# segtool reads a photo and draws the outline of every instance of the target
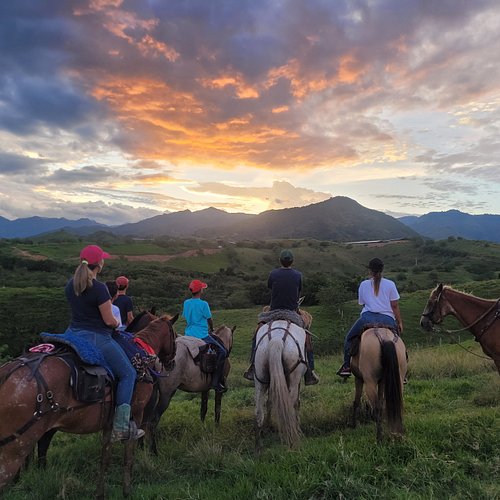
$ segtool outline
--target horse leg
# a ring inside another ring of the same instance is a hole
[[[363,388],[364,383],[362,378],[355,377],[355,396],[352,408],[352,417],[351,424],[352,428],[356,428],[357,424],[357,420],[359,415],[359,411],[362,394]]]
[[[215,422],[217,426],[218,426],[220,422],[221,410],[221,405],[223,393],[219,392],[215,392]]]
[[[382,438],[382,412],[381,401],[379,398],[379,388],[376,386],[378,385],[374,380],[365,381],[365,391],[371,405],[373,414],[376,424],[377,438],[377,442],[381,442]]]
[[[17,439],[12,442],[4,446],[0,454],[0,490],[17,477],[19,472],[25,463],[27,457],[34,449],[36,441],[22,440]]]
[[[111,426],[103,431],[102,440],[100,472],[98,476],[96,496],[97,500],[103,500],[105,497],[105,482],[104,480],[107,474],[109,467],[111,459]]]
[[[124,463],[123,486],[123,498],[129,498],[131,491],[131,481],[134,462],[134,453],[135,449],[136,441],[130,440],[125,443],[124,450]]]
[[[176,392],[176,389],[169,393],[162,393],[161,388],[160,389],[160,398],[151,419],[150,426],[150,439],[151,437],[150,446],[151,451],[154,455],[158,455],[157,440],[157,428],[160,420],[163,414],[168,407],[172,398]]]
[[[255,453],[260,454],[262,447],[262,436],[265,419],[266,412],[264,412],[265,401],[268,388],[256,380],[255,383]]]
[[[208,407],[209,391],[202,391],[201,395],[200,418],[203,423],[205,422],[205,419],[207,412]]]
[[[38,466],[41,468],[46,468],[47,462],[47,453],[50,446],[52,440],[54,436],[58,429],[51,429],[44,434],[37,444],[38,460]]]

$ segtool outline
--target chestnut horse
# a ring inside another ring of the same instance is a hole
[[[145,328],[151,322],[158,318],[156,315],[156,308],[154,307],[148,311],[144,310],[137,314],[132,321],[127,327],[125,331],[131,333],[137,333]],[[41,467],[45,467],[47,463],[47,453],[53,438],[58,429],[56,428],[52,428],[43,435],[39,440],[37,444],[37,464]],[[26,467],[31,461],[32,457],[28,455],[26,462]],[[147,413],[149,405],[154,403],[148,402],[148,404],[145,408],[145,413]],[[157,397],[153,390],[152,398],[156,401]]]
[[[403,424],[403,381],[407,371],[406,349],[403,340],[389,328],[384,328],[382,324],[380,327],[369,328],[362,333],[358,353],[351,358],[351,370],[355,377],[355,398],[352,411],[352,424],[355,428],[362,394],[364,388],[373,411],[376,422],[377,436],[377,442],[382,441],[382,414],[385,406],[389,430],[393,436],[400,436],[404,433]]]
[[[197,349],[205,345],[202,340],[191,337],[181,336],[176,339],[176,352],[172,369],[167,372],[164,368],[160,373],[157,385],[158,399],[154,408],[150,403],[144,414],[143,427],[149,436],[151,449],[157,455],[157,447],[156,430],[161,417],[168,407],[177,390],[188,392],[201,392],[200,419],[204,422],[208,406],[208,398],[211,385],[211,375],[203,372],[198,364],[196,364],[191,353],[192,348]],[[230,369],[229,355],[233,344],[233,336],[236,326],[230,327],[222,325],[214,332],[213,336],[220,340],[228,352],[228,356],[225,361],[224,372],[224,379],[228,376]],[[222,393],[215,392],[215,423],[219,425],[221,412]]]
[[[70,382],[71,370],[65,362],[56,355],[29,354],[15,359],[3,365],[0,370],[0,490],[13,479],[40,438],[49,431],[56,429],[60,431],[79,434],[85,434],[104,431],[103,447],[101,457],[101,471],[99,475],[97,494],[101,499],[104,495],[104,474],[109,464],[110,456],[110,441],[113,411],[113,399],[112,392],[109,388],[104,399],[95,403],[83,403],[75,399]],[[169,363],[175,354],[175,333],[173,326],[178,316],[171,318],[164,316],[153,321],[145,328],[134,335],[150,346],[163,364]],[[152,385],[148,383],[137,382],[132,403],[132,416],[139,425],[142,420],[143,410],[151,395]],[[125,449],[127,466],[124,472],[123,492],[126,497],[130,492],[130,478],[133,452],[135,442],[128,441]]]
[[[484,353],[493,360],[500,375],[500,320],[500,299],[493,300],[480,298],[473,295],[455,290],[449,286],[439,285],[432,291],[422,314],[420,322],[421,327],[427,331],[431,331],[436,324],[440,324],[446,315],[453,315],[463,325],[463,329],[447,332],[454,333],[465,330],[469,330],[480,345]]]

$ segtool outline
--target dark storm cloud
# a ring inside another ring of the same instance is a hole
[[[23,175],[39,175],[45,173],[47,169],[45,165],[44,165],[46,161],[42,159],[37,159],[19,155],[4,152],[0,152],[0,175],[12,177]]]
[[[83,168],[69,170],[63,169],[57,169],[49,176],[47,176],[46,181],[51,183],[67,185],[76,184],[90,184],[117,179],[118,177],[115,169],[103,167],[87,166],[81,167]]]

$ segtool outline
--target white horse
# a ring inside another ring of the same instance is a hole
[[[305,347],[306,331],[297,325],[286,320],[277,320],[264,324],[258,329],[256,336],[255,367],[255,411],[256,423],[255,430],[256,448],[258,452],[262,447],[262,437],[263,429],[267,419],[272,415],[283,443],[290,447],[295,446],[299,441],[301,434],[299,419],[299,396],[300,382],[306,371],[307,365]],[[267,412],[264,411],[267,396]]]

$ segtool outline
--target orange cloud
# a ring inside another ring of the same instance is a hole
[[[223,89],[228,86],[234,87],[237,97],[241,99],[258,98],[260,94],[255,86],[247,84],[241,74],[237,74],[235,75],[222,75],[213,79],[203,78],[197,80],[201,85],[208,88]]]

